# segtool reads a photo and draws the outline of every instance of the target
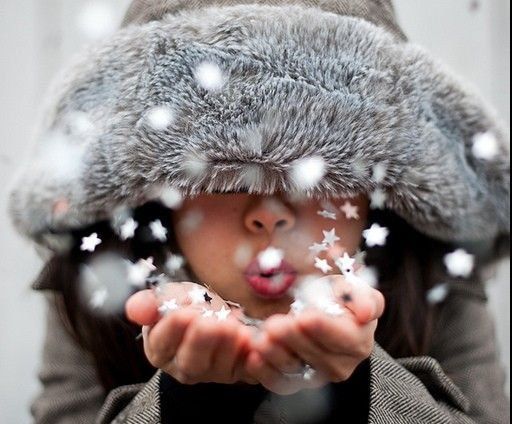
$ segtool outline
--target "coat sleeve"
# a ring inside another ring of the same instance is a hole
[[[394,359],[377,344],[370,359],[370,404],[369,423],[391,423],[440,424],[444,423],[471,424],[504,424],[510,422],[509,404],[504,391],[505,373],[499,361],[494,330],[494,323],[487,309],[485,293],[482,287],[472,288],[454,285],[440,312],[437,322],[432,351],[428,356]]]
[[[36,424],[73,424],[110,423],[116,415],[137,398],[135,403],[139,409],[143,409],[141,421],[137,421],[137,413],[134,412],[134,423],[150,423],[159,421],[159,406],[157,401],[152,405],[139,403],[137,399],[142,398],[154,401],[147,393],[158,394],[157,388],[158,372],[149,383],[118,387],[106,395],[96,375],[96,370],[90,355],[78,346],[66,330],[54,306],[54,302],[48,297],[48,306],[46,318],[46,332],[42,356],[38,377],[42,387],[39,393],[33,400],[31,404],[31,413]],[[151,415],[155,415],[156,420],[144,420]]]

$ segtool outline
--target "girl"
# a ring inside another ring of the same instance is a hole
[[[509,161],[506,132],[485,105],[428,55],[405,40],[388,1],[226,1],[194,2],[135,0],[128,12],[123,29],[108,41],[84,54],[58,79],[46,111],[35,161],[12,193],[11,211],[15,225],[51,255],[34,288],[48,291],[48,328],[40,377],[44,390],[31,406],[36,422],[202,422],[206,419],[235,422],[506,423],[510,416],[483,281],[494,262],[509,253]]]

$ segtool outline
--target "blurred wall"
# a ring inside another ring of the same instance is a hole
[[[84,43],[84,36],[77,31],[77,16],[87,2],[83,0],[0,0],[0,122],[0,247],[0,290],[0,335],[0,423],[29,423],[28,403],[38,389],[36,377],[42,340],[44,308],[40,296],[29,291],[29,283],[35,276],[41,264],[30,245],[15,235],[6,216],[5,201],[6,183],[10,181],[28,147],[32,126],[44,91],[53,73]],[[412,40],[426,47],[479,87],[483,96],[495,105],[505,119],[510,123],[510,21],[510,5],[508,0],[394,0],[400,21]],[[503,362],[509,370],[510,278],[508,261],[489,285],[492,310],[496,313],[498,334],[502,350]],[[118,21],[129,0],[110,0],[104,2],[112,7]]]

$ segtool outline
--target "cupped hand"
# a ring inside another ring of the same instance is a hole
[[[267,319],[258,338],[252,340],[250,351],[246,361],[247,372],[268,389],[279,394],[291,394],[306,388],[317,388],[332,382],[346,381],[353,373],[360,363],[370,356],[374,345],[374,336],[378,321],[384,310],[384,298],[380,292],[367,285],[350,283],[341,275],[325,277],[334,279],[334,292],[339,302],[345,309],[341,316],[332,316],[316,309],[309,309],[297,315],[274,315]],[[306,379],[299,375],[305,363],[309,365],[316,371]]]
[[[175,299],[180,308],[163,314],[159,312],[162,302],[151,290],[140,291],[132,296],[126,304],[126,313],[129,319],[143,326],[144,351],[149,361],[153,366],[162,370],[184,384],[194,384],[204,382],[212,382],[228,384],[241,381],[253,384],[258,383],[245,372],[244,364],[248,353],[252,331],[236,319],[233,315],[215,315],[221,310],[228,310],[230,306],[214,293],[207,291],[211,300],[204,303],[193,303],[189,295],[190,291],[201,286],[193,283],[170,283],[162,287],[162,299]]]

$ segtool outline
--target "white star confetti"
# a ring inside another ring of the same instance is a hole
[[[152,222],[149,224],[151,231],[154,238],[159,241],[164,242],[167,240],[167,229],[165,228],[160,220],[156,220]]]
[[[169,299],[171,300],[167,300],[163,301],[161,306],[159,306],[158,310],[161,315],[165,315],[171,312],[179,309],[179,306],[176,299]]]
[[[381,163],[376,164],[373,168],[373,173],[372,178],[375,182],[379,184],[383,182],[386,176],[387,170],[387,166],[386,164],[381,162]]]
[[[101,244],[102,240],[99,238],[97,233],[92,233],[90,236],[82,238],[82,243],[80,248],[83,252],[84,251],[94,252],[97,246]]]
[[[202,317],[207,318],[209,318],[213,317],[214,311],[206,308],[203,308],[202,315]]]
[[[431,304],[438,304],[444,301],[446,298],[449,292],[449,288],[448,284],[444,283],[436,286],[431,289],[427,292],[427,301]]]
[[[370,207],[373,209],[384,209],[387,199],[387,194],[381,189],[376,189],[370,196],[371,202]]]
[[[226,309],[223,305],[221,309],[221,310],[215,313],[216,316],[219,321],[225,321],[228,317],[230,315],[231,311],[230,309]]]
[[[335,231],[335,227],[329,231],[323,231],[324,239],[322,243],[326,244],[327,246],[334,247],[334,246],[336,242],[342,240],[336,235]]]
[[[180,255],[176,255],[170,254],[166,262],[165,266],[168,272],[172,275],[177,271],[183,267],[185,263],[185,259]]]
[[[327,219],[337,220],[337,216],[335,213],[327,211],[328,210],[321,210],[323,211],[318,211],[317,214]]]
[[[300,159],[294,162],[290,171],[290,176],[299,189],[307,190],[316,187],[326,173],[326,165],[324,159],[320,157],[312,157],[308,158]]]
[[[334,316],[340,316],[344,314],[345,312],[338,303],[333,302],[329,304],[324,307],[324,311],[329,315]]]
[[[371,227],[363,232],[363,236],[366,240],[366,244],[370,247],[379,246],[383,246],[386,244],[386,240],[389,234],[389,230],[385,227],[381,227],[378,223],[373,223]]]
[[[90,300],[90,306],[94,309],[98,309],[103,307],[106,301],[108,296],[108,292],[106,288],[102,288],[94,291]]]
[[[84,36],[93,41],[107,37],[113,34],[116,26],[112,23],[116,21],[115,14],[112,8],[103,1],[89,1],[82,9],[78,16],[78,28],[80,29]]]
[[[352,258],[345,252],[343,256],[343,257],[338,258],[335,262],[336,266],[339,268],[343,275],[352,274],[354,271],[354,265],[356,261],[356,259]]]
[[[325,274],[326,274],[331,271],[332,271],[332,267],[329,265],[327,260],[316,257],[315,260],[315,267],[320,270]]]
[[[320,243],[315,243],[307,249],[311,250],[310,251],[316,255],[317,255],[322,252],[327,251],[328,249],[327,245],[325,243],[319,244]]]
[[[499,146],[498,141],[496,137],[491,131],[485,133],[481,133],[474,136],[473,140],[472,153],[476,158],[488,161],[492,160],[498,156],[499,152]]]
[[[159,106],[156,106],[150,109],[146,114],[145,118],[151,128],[158,131],[162,131],[169,127],[169,125],[174,121],[174,115],[172,109],[168,106],[163,105]]]
[[[161,190],[159,197],[160,201],[167,207],[175,210],[180,208],[183,202],[183,198],[182,194],[178,189],[171,187],[166,187]]]
[[[214,63],[204,62],[199,64],[194,73],[196,80],[200,86],[206,90],[211,91],[218,91],[222,89],[225,83],[225,78],[222,71],[218,65]]]
[[[134,237],[135,236],[135,232],[138,227],[138,223],[132,218],[129,218],[124,222],[120,228],[120,236],[123,241],[125,241]]]
[[[474,266],[474,256],[468,253],[463,249],[459,249],[449,254],[445,255],[444,262],[450,274],[455,277],[459,277],[468,278],[471,274],[473,270]]]
[[[281,249],[277,249],[273,247],[269,247],[257,255],[257,259],[260,267],[263,271],[269,271],[273,269],[278,268],[281,264],[284,258],[284,253]]]
[[[157,269],[152,262],[155,260],[151,257],[147,259],[141,259],[135,264],[129,262],[128,275],[128,281],[133,285],[137,287],[143,287],[151,273]]]
[[[346,201],[342,207],[340,207],[340,209],[345,215],[347,219],[352,219],[359,220],[360,218],[358,211],[358,206],[352,204],[350,201]]]
[[[200,304],[205,303],[205,290],[202,288],[197,286],[188,292],[188,295],[192,302],[192,304]]]

